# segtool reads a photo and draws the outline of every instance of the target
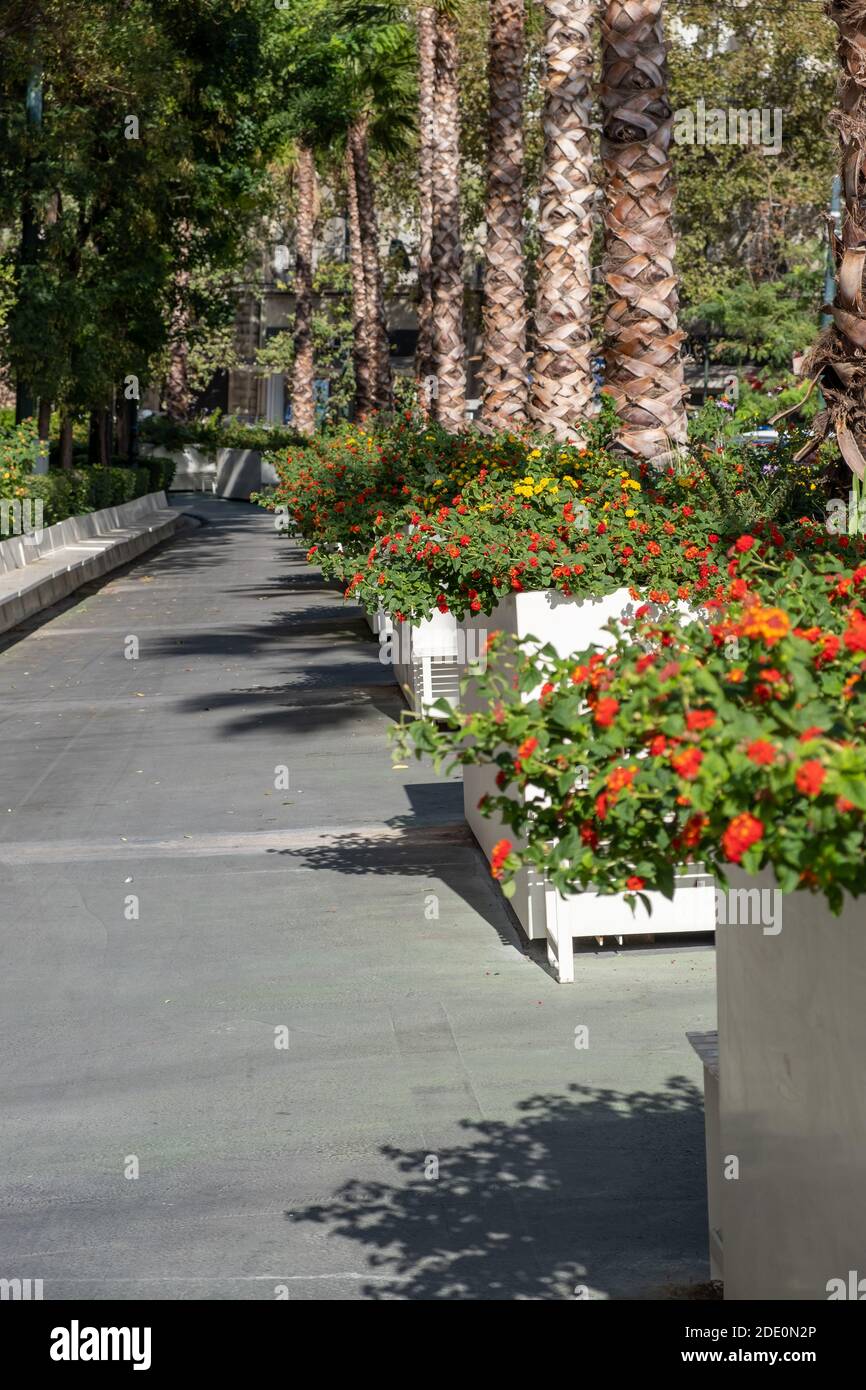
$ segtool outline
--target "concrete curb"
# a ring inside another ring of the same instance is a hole
[[[0,541],[0,633],[8,630],[32,615],[50,607],[86,583],[130,561],[173,534],[181,515],[168,505],[164,491],[145,495],[125,504],[65,520],[43,530]]]

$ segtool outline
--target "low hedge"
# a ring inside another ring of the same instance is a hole
[[[227,417],[216,415],[203,419],[180,423],[155,414],[140,421],[139,436],[142,442],[174,451],[190,445],[212,454],[219,448],[267,450],[293,447],[310,441],[290,427],[264,424],[248,425]]]
[[[150,459],[142,467],[92,467],[85,469],[53,470],[46,474],[30,474],[24,481],[28,497],[43,502],[43,525],[50,526],[71,517],[120,505],[152,492],[163,490],[170,479],[174,467],[170,460]]]

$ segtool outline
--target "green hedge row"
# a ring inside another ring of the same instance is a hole
[[[157,415],[146,417],[140,424],[139,436],[142,443],[148,443],[174,451],[190,444],[212,454],[219,448],[267,450],[290,447],[310,442],[291,427],[260,424],[250,425],[216,414],[207,418],[179,423]]]
[[[27,496],[43,501],[43,525],[50,526],[71,517],[126,503],[146,494],[163,490],[169,485],[175,467],[171,460],[154,457],[146,460],[138,468],[92,466],[85,469],[53,470],[46,474],[33,474],[26,477]]]

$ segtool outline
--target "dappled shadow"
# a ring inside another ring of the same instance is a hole
[[[514,1121],[465,1119],[458,1124],[466,1140],[444,1147],[405,1149],[384,1145],[379,1152],[394,1166],[394,1182],[351,1180],[324,1202],[287,1210],[284,1216],[295,1225],[317,1225],[341,1242],[353,1242],[370,1278],[361,1288],[366,1299],[544,1300],[591,1296],[622,1298],[666,1298],[666,1285],[707,1279],[707,1238],[702,1094],[689,1078],[672,1076],[663,1091],[624,1091],[574,1084],[564,1094],[534,1095],[518,1104]]]
[[[462,781],[441,780],[404,786],[412,810],[383,821],[383,832],[343,831],[337,841],[329,840],[295,848],[268,850],[300,867],[362,878],[385,876],[428,879],[432,885],[440,881],[495,931],[502,942],[535,960],[536,952],[529,950],[498,887],[493,883],[487,862],[477,845],[463,816]]]

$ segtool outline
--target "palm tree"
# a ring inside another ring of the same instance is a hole
[[[355,193],[361,259],[364,279],[363,300],[364,331],[363,342],[367,358],[363,371],[371,382],[373,403],[378,409],[389,410],[393,400],[392,380],[385,312],[382,268],[379,247],[379,231],[369,156],[369,117],[365,111],[353,121],[348,134]]]
[[[543,114],[544,156],[539,215],[540,248],[535,314],[536,344],[531,403],[532,419],[544,430],[564,439],[593,409],[591,314],[591,277],[592,211],[595,189],[592,174],[593,157],[590,130],[592,107],[593,31],[598,0],[545,0],[545,58]]]
[[[866,363],[863,352],[866,342],[866,307],[863,296],[863,278],[866,261],[866,172],[863,167],[862,131],[866,115],[866,75],[861,58],[866,47],[866,5],[845,0],[826,0],[826,13],[839,29],[837,106],[831,118],[840,135],[841,179],[844,201],[841,236],[830,231],[837,271],[837,286],[833,304],[828,307],[833,320],[804,362],[804,372],[819,382],[826,407],[816,416],[810,439],[797,457],[809,455],[829,434],[834,434],[843,458],[862,483],[866,470]]]
[[[433,211],[433,190],[432,186],[435,130],[435,61],[437,16],[434,6],[423,4],[418,7],[416,21],[418,49],[418,186],[419,208],[418,299],[418,335],[415,358],[415,375],[420,401],[425,408],[432,404],[427,398],[428,381],[433,371],[433,319],[431,246]]]
[[[681,444],[686,440],[685,387],[679,348],[684,335],[678,325],[677,278],[673,270],[676,242],[673,220],[674,188],[669,150],[672,128],[665,43],[662,25],[663,0],[607,0],[602,25],[602,157],[605,175],[605,244],[604,275],[608,289],[608,305],[604,324],[606,385],[620,415],[619,445],[632,455],[650,458]]]
[[[442,424],[453,430],[462,429],[465,419],[465,344],[463,318],[464,296],[462,270],[463,261],[460,216],[460,183],[458,61],[457,25],[453,12],[442,7],[438,15],[435,58],[435,113],[433,181],[433,216],[431,234],[433,321],[433,371],[437,384],[433,413]]]
[[[349,232],[349,261],[352,295],[353,364],[355,387],[355,415],[363,418],[373,407],[375,398],[374,363],[369,346],[367,327],[366,286],[361,226],[352,145],[351,140],[347,139],[345,154],[345,175]]]
[[[313,280],[312,268],[315,207],[315,168],[313,152],[307,144],[299,144],[297,158],[297,178],[298,204],[296,230],[294,354],[291,391],[293,425],[302,434],[311,435],[315,429],[314,364],[312,334]]]
[[[526,422],[528,401],[526,335],[527,314],[523,249],[523,109],[522,86],[525,40],[524,0],[489,0],[489,39],[488,72],[489,96],[483,334],[481,379],[483,392],[482,415],[485,424],[495,428],[507,428]]]

